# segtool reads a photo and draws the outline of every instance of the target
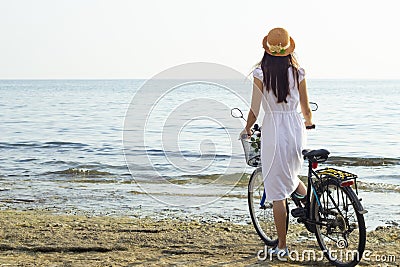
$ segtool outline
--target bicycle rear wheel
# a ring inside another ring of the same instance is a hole
[[[328,260],[336,266],[344,267],[348,267],[357,265],[361,259],[365,248],[366,236],[366,231],[364,217],[359,211],[363,209],[361,204],[357,196],[354,192],[351,187],[340,187],[340,181],[336,178],[325,178],[318,187],[317,191],[318,199],[314,196],[311,205],[314,216],[314,220],[318,222],[315,233],[319,245]]]
[[[257,168],[252,174],[249,181],[248,190],[248,202],[251,219],[254,226],[258,234],[267,246],[275,247],[278,243],[278,237],[274,221],[273,212],[273,203],[266,201],[266,195],[265,195],[263,178],[261,168]],[[288,204],[286,201],[287,216],[286,225],[286,231],[288,228],[288,221],[289,217]]]

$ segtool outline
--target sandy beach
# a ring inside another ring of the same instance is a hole
[[[327,261],[305,260],[293,261],[286,263],[268,259],[263,261],[257,259],[257,252],[265,248],[259,239],[252,225],[242,225],[226,223],[202,223],[195,221],[187,222],[175,220],[166,220],[140,219],[125,217],[111,217],[105,216],[91,217],[75,215],[56,215],[42,211],[19,211],[5,210],[0,212],[0,266],[255,266],[330,266]],[[368,233],[366,250],[370,251],[368,259],[361,262],[360,266],[399,266],[400,229],[397,225],[388,227],[379,227],[375,230]],[[317,243],[313,237],[307,233],[302,225],[291,225],[288,236],[291,249],[300,251],[308,249],[319,251]]]

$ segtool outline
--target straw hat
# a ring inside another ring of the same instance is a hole
[[[262,43],[264,48],[267,53],[273,56],[286,56],[290,54],[294,51],[295,47],[295,43],[293,39],[291,38],[286,30],[282,28],[275,28],[271,30],[270,31],[267,36],[265,36]]]

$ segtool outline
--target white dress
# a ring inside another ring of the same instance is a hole
[[[262,124],[261,135],[261,153],[262,171],[267,201],[282,200],[290,197],[291,193],[295,191],[300,181],[298,177],[303,161],[301,150],[306,146],[306,134],[304,122],[297,110],[299,103],[299,93],[297,83],[292,72],[292,67],[289,67],[288,72],[290,94],[286,97],[287,103],[277,103],[277,98],[271,89],[268,93],[264,85],[263,92],[264,98],[262,103],[265,113]],[[263,73],[261,68],[256,68],[253,72],[253,76],[263,82]],[[305,73],[303,69],[299,67],[299,83],[304,79]]]

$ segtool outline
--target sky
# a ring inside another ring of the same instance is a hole
[[[286,27],[296,44],[296,53],[309,78],[322,79],[400,79],[400,53],[395,49],[400,47],[398,0],[368,1],[350,0],[323,1],[319,0],[295,1],[290,0],[282,1],[256,0],[251,1],[219,0],[186,1],[182,0],[107,0],[0,0],[0,79],[147,79],[166,69],[181,64],[193,62],[209,62],[222,64],[235,69],[246,75],[251,72],[253,65],[261,59],[263,52],[261,41],[271,28]]]

